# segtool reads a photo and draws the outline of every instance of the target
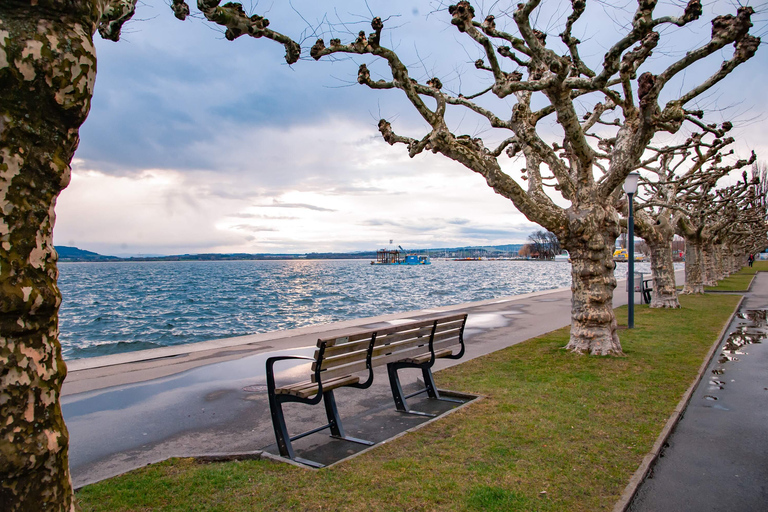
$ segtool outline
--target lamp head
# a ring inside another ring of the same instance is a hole
[[[627,176],[623,185],[623,190],[628,194],[633,194],[637,191],[640,174],[636,172],[632,172]]]

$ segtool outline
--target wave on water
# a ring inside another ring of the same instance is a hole
[[[371,266],[367,260],[292,260],[288,261],[223,261],[59,263],[59,284],[63,297],[60,313],[60,339],[65,359],[84,358],[300,327],[471,302],[570,286],[570,264],[563,262],[512,261],[485,261],[469,262],[435,261],[429,266]],[[617,279],[626,275],[626,265],[619,264],[616,273]],[[637,271],[649,273],[648,263],[637,265]]]

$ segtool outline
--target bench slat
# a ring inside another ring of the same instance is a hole
[[[370,332],[368,337],[358,341],[354,341],[343,343],[328,347],[325,348],[324,359],[347,353],[359,351],[366,352],[370,343],[372,335]],[[319,354],[319,349],[316,349],[315,358],[317,358]]]
[[[430,352],[419,356],[403,359],[403,362],[406,362],[418,364],[422,364],[428,362],[431,356]],[[435,357],[436,359],[447,356],[452,354],[452,350],[448,349],[444,349],[439,351],[435,350]]]
[[[411,343],[415,342],[420,343],[428,343],[431,330],[425,336],[401,336],[377,337],[374,350],[374,354],[378,348],[382,346],[395,346],[404,343]],[[435,339],[443,339],[446,337],[453,336],[458,337],[460,331],[459,326],[461,325],[451,328],[440,329],[440,325],[436,330]]]
[[[322,342],[326,342],[326,347],[335,346],[336,344],[340,344],[350,342],[361,341],[359,340],[369,339],[375,330],[367,330],[363,331],[358,331],[347,334],[325,338],[318,339],[317,346],[319,347]]]
[[[377,360],[375,366],[383,366],[390,362],[399,361],[413,357],[417,357],[424,354],[429,354],[427,347],[420,347],[416,346],[408,350],[400,351],[388,355],[380,356]],[[340,366],[321,372],[323,379],[352,374],[366,369],[365,360],[351,363],[344,366]],[[452,345],[457,345],[457,342]],[[314,374],[312,378],[314,379]]]
[[[377,337],[372,356],[374,358],[384,354],[407,349],[415,345],[423,345],[427,346],[431,329],[422,328],[421,330],[396,336]],[[341,345],[333,348],[338,350],[329,353],[330,349],[326,349],[322,364],[324,371],[337,366],[344,365],[359,359],[365,359],[367,352],[367,344],[364,348],[358,342]],[[436,335],[435,340],[439,340],[449,336],[458,337],[459,329],[453,329]],[[312,366],[313,372],[317,367],[316,361]],[[314,356],[317,358],[319,352]]]
[[[412,329],[425,326],[431,327],[437,319],[439,324],[456,321],[463,321],[465,314],[460,314],[447,317],[433,318],[407,324],[396,325],[391,327],[379,329],[371,329],[379,334],[376,336],[384,336],[391,333],[403,331],[405,329]]]
[[[411,323],[367,331],[361,331],[344,336],[340,336],[318,340],[318,347],[325,341],[327,345],[323,356],[321,377],[325,383],[327,379],[341,379],[365,370],[368,345],[374,333],[377,333],[371,361],[373,367],[381,366],[394,361],[409,359],[427,362],[431,356],[429,349],[429,340],[434,326],[433,348],[439,358],[452,353],[451,347],[460,344],[460,336],[466,317],[465,313],[448,317],[427,319]],[[315,361],[312,365],[312,373],[318,368],[319,348],[315,353]],[[314,386],[315,378],[314,372],[308,382]],[[293,389],[294,385],[282,389]]]
[[[425,338],[427,340],[432,331],[432,326],[422,326],[418,329],[402,331],[385,335],[377,334],[377,338],[376,345],[380,345],[386,343],[395,343],[402,340],[413,338]]]
[[[310,381],[306,381],[279,388],[275,390],[275,394],[287,394],[297,396],[303,398],[307,398],[317,394],[319,387],[317,383]],[[329,378],[323,377],[323,391],[329,391],[341,387],[359,383],[359,377],[351,375],[341,376],[343,377]]]

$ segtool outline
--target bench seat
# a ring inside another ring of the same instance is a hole
[[[296,396],[302,398],[307,398],[316,395],[319,391],[318,383],[309,380],[275,389],[275,394],[283,394]],[[355,375],[348,375],[327,380],[322,382],[323,387],[323,391],[329,391],[340,387],[349,386],[360,382],[360,377]]]

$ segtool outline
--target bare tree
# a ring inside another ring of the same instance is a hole
[[[709,268],[716,266],[714,245],[728,228],[740,220],[740,213],[749,197],[749,192],[755,181],[749,182],[745,171],[742,182],[728,187],[717,188],[717,181],[732,170],[741,168],[751,162],[741,160],[731,165],[719,166],[720,159],[715,153],[713,165],[702,176],[691,175],[690,180],[679,187],[677,226],[678,233],[686,239],[686,251],[685,268],[686,280],[682,294],[697,294],[704,293],[704,285],[714,285],[718,279]],[[711,160],[704,155],[706,161]]]
[[[645,192],[638,195],[636,225],[639,235],[647,241],[650,253],[654,290],[651,307],[679,308],[672,258],[671,245],[680,216],[689,212],[677,206],[685,202],[688,195],[697,193],[699,184],[713,182],[754,161],[754,153],[751,160],[739,160],[727,165],[722,161],[733,155],[733,150],[725,151],[735,140],[725,136],[732,128],[732,123],[724,123],[720,126],[702,124],[696,116],[690,115],[689,120],[703,131],[692,134],[683,144],[666,146],[659,148],[651,146],[648,151],[652,156],[641,164],[641,168],[647,171],[645,179],[641,180],[641,190]]]
[[[571,255],[573,285],[571,337],[567,347],[576,352],[607,355],[622,353],[611,301],[616,283],[613,273],[612,248],[619,231],[619,215],[613,203],[626,176],[638,165],[647,146],[657,132],[676,132],[686,119],[686,106],[726,77],[733,69],[753,56],[761,40],[748,34],[752,7],[738,7],[736,15],[722,15],[712,19],[711,37],[657,74],[641,70],[660,41],[662,28],[688,26],[702,15],[700,0],[691,0],[678,16],[653,17],[657,1],[639,0],[629,29],[610,47],[596,67],[589,67],[579,54],[580,42],[572,31],[587,10],[585,0],[573,0],[559,37],[564,52],[559,53],[547,44],[548,34],[534,27],[540,0],[530,0],[498,18],[516,33],[499,28],[493,14],[481,22],[475,20],[475,9],[465,0],[449,7],[452,24],[476,45],[483,56],[474,66],[487,77],[488,86],[474,93],[449,93],[437,76],[419,83],[395,51],[382,45],[383,21],[377,17],[372,20],[370,34],[361,31],[355,41],[344,45],[340,39],[318,40],[309,53],[316,59],[335,54],[370,55],[384,60],[392,76],[375,80],[366,64],[359,65],[357,82],[377,90],[399,89],[431,128],[421,137],[400,136],[384,118],[378,123],[381,134],[389,144],[404,144],[412,157],[426,150],[442,154],[484,177],[495,192],[509,199],[529,219],[554,233]],[[661,96],[674,94],[667,85],[688,68],[727,47],[733,45],[733,53],[725,62],[715,55],[711,61],[720,63],[719,68],[697,85],[661,105]],[[501,132],[501,142],[489,148],[483,138],[454,133],[445,114],[455,109],[478,116],[491,128]],[[500,156],[524,155],[525,163],[521,177],[528,182],[526,189],[501,168]],[[562,130],[562,141],[549,144],[540,122],[554,114]],[[488,95],[517,100],[510,111],[495,112],[486,107]],[[560,207],[551,193],[557,192],[570,206]],[[580,116],[578,105],[589,105]]]
[[[744,265],[744,261],[747,257],[763,250],[768,244],[768,223],[765,218],[767,213],[765,197],[766,185],[764,181],[766,177],[765,172],[761,172],[757,164],[752,165],[751,180],[742,195],[740,204],[736,205],[737,209],[733,222],[728,225],[718,234],[718,238],[716,242],[717,256],[715,273],[720,276],[727,276],[738,270]],[[746,172],[742,174],[743,183],[747,184]]]
[[[549,231],[545,231],[545,239],[547,240],[547,244],[550,253],[553,257],[560,254],[562,251],[562,247],[559,240],[555,234]]]
[[[57,257],[52,241],[56,197],[70,182],[70,162],[79,142],[79,129],[89,112],[96,71],[93,37],[97,29],[103,38],[118,41],[122,24],[132,17],[137,0],[1,0],[0,11],[0,201],[0,351],[0,511],[55,511],[74,510],[74,500],[68,465],[68,436],[58,399],[66,371],[58,338],[58,310],[61,298],[57,283]],[[295,62],[299,55],[291,52],[299,45],[267,28],[267,20],[255,16],[239,27],[253,35],[272,39],[286,45],[288,62]],[[227,19],[238,7],[216,8],[218,2],[200,1],[205,16]]]
[[[543,230],[539,230],[530,234],[528,238],[531,244],[533,252],[537,254],[539,259],[552,259],[553,257],[561,252],[560,244],[555,234],[551,232]]]
[[[529,258],[534,254],[535,250],[533,246],[533,244],[524,244],[518,252],[518,256],[523,257]]]

